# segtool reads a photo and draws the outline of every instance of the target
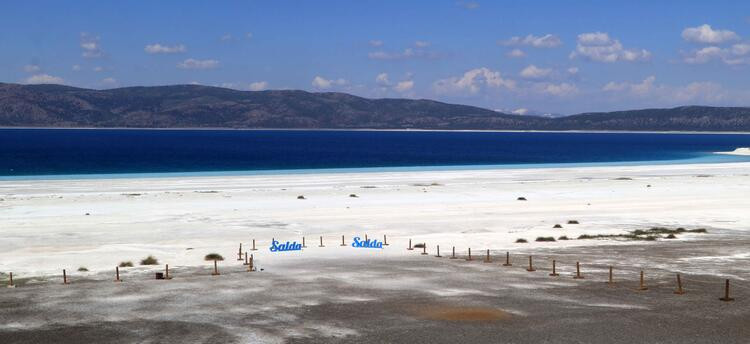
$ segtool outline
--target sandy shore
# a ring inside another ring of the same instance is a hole
[[[514,249],[518,237],[531,241],[523,247],[563,247],[593,244],[589,241],[574,240],[540,244],[533,241],[538,236],[566,236],[574,238],[582,234],[622,233],[651,226],[702,227],[741,230],[750,229],[750,177],[750,163],[680,165],[418,172],[309,174],[268,176],[26,181],[0,181],[0,216],[2,220],[2,239],[0,243],[0,271],[29,275],[59,274],[63,268],[73,271],[82,266],[91,272],[110,271],[121,261],[138,261],[150,254],[173,266],[204,266],[203,256],[214,251],[233,258],[242,242],[247,249],[254,237],[257,241],[256,261],[263,264],[319,257],[402,256],[402,250],[382,250],[364,253],[360,250],[335,250],[341,235],[379,238],[386,234],[392,246],[405,247],[409,240],[459,249]],[[267,250],[271,239],[301,241],[303,235],[312,248],[299,253],[273,254]],[[320,236],[324,237],[327,249],[316,248]],[[698,235],[683,235],[677,240],[692,240]],[[567,225],[568,220],[578,220],[578,225]],[[562,224],[563,228],[554,230],[554,224]]]
[[[0,181],[0,272],[15,272],[17,289],[0,288],[0,338],[9,343],[47,342],[51,341],[75,343],[186,342],[266,343],[395,342],[506,342],[663,343],[746,342],[750,270],[750,211],[750,163],[723,164],[415,172],[314,174],[267,176],[25,181]],[[540,236],[577,238],[581,234],[621,234],[654,226],[708,228],[708,233],[681,233],[677,238],[652,241],[601,240],[533,241]],[[383,250],[340,247],[341,236],[380,238],[387,234],[390,245]],[[247,249],[255,237],[258,250],[252,252],[261,271],[249,273],[235,260],[239,242]],[[433,257],[438,244],[444,257],[454,245],[462,259],[471,247],[476,257],[491,249],[492,263]],[[304,235],[308,247],[302,251],[273,253],[268,250],[270,239],[299,242]],[[214,252],[224,255],[220,276],[212,276],[203,255]],[[732,279],[735,303],[718,302],[725,277]],[[674,273],[683,273],[688,295],[674,296]],[[172,269],[173,281],[153,281],[153,271],[161,271],[166,262]],[[406,250],[409,240],[427,243],[429,256]],[[115,265],[131,260],[137,267],[121,269],[123,283],[113,283]],[[607,266],[616,266],[617,287],[605,287]],[[635,292],[640,270],[648,275],[649,292]],[[160,266],[138,267],[138,261],[148,255],[158,257]],[[571,279],[576,260],[582,262],[585,280]],[[548,277],[552,258],[557,260],[561,277]],[[528,254],[534,256],[537,272],[525,272]],[[512,251],[513,267],[501,266],[505,251]],[[61,286],[61,269],[67,269],[73,284]],[[526,238],[530,243],[516,244],[518,238]],[[326,247],[317,247],[321,235]],[[89,272],[75,271],[83,265]]]

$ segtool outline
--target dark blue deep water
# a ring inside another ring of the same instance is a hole
[[[172,130],[0,129],[0,176],[145,173],[243,171],[404,167],[418,167],[488,165],[592,163],[632,163],[651,161],[672,162],[735,161],[747,158],[711,154],[717,151],[731,151],[738,147],[750,147],[750,135],[730,134],[584,133],[488,132],[356,131],[260,131],[230,130]]]

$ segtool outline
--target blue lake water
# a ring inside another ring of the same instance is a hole
[[[292,173],[327,171],[419,170],[578,165],[750,161],[750,158],[712,154],[717,151],[730,151],[740,147],[750,147],[750,135],[732,134],[588,133],[498,132],[364,131],[217,130],[15,129],[0,129],[0,178],[5,179],[129,176],[133,174],[164,176],[186,174],[216,175],[227,174]]]

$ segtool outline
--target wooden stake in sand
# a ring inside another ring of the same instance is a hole
[[[250,272],[255,271],[254,265],[253,261],[254,259],[253,255],[251,255],[247,265],[247,271]]]
[[[63,284],[69,284],[68,279],[67,281],[67,276],[66,271],[67,270],[63,269]]]
[[[383,245],[385,246],[389,246],[389,244],[387,242],[387,237],[384,233],[383,238],[384,238],[383,241]]]
[[[579,262],[576,262],[576,275],[572,278],[577,279],[582,279],[585,278],[581,275],[580,270],[580,266]]]
[[[220,275],[219,271],[218,270],[217,260],[214,260],[214,270],[212,274],[214,276]]]
[[[365,236],[365,241],[369,240],[368,239],[368,237],[366,233],[365,235],[364,238]]]
[[[510,252],[506,251],[506,262],[502,265],[505,266],[512,266],[512,264],[510,262],[509,257],[509,253]]]
[[[421,255],[427,255],[428,253],[426,251],[426,243],[423,243],[423,253],[422,251]]]
[[[439,245],[436,246],[437,254],[438,255],[434,256],[439,258],[443,256],[440,255],[440,250]]]
[[[302,240],[302,248],[307,248],[305,241],[305,237],[303,235]]]
[[[165,280],[168,280],[172,279],[169,273],[169,265],[167,264],[165,264]]]
[[[472,261],[471,250],[472,249],[468,248],[468,258],[465,260],[469,261]]]
[[[242,255],[242,243],[240,243],[239,246],[238,256],[237,261],[241,261],[243,260]]]
[[[321,235],[320,238],[320,242],[319,247],[325,247],[323,243],[323,239]]]
[[[491,263],[490,252],[490,251],[488,248],[486,251],[486,257],[484,261],[486,263]]]
[[[342,242],[340,246],[346,246],[345,242],[345,238],[343,234],[342,237]]]
[[[614,285],[613,276],[613,268],[610,264],[609,269],[609,276],[607,284],[611,287],[615,286]]]
[[[725,293],[724,297],[720,298],[718,298],[722,301],[728,302],[730,301],[734,301],[734,298],[731,298],[729,295],[729,283],[730,283],[729,279],[726,279],[725,284]]]
[[[533,272],[536,271],[533,267],[532,261],[532,257],[533,256],[529,255],[529,265],[527,269],[525,269],[529,272]]]
[[[120,278],[119,270],[119,266],[116,266],[116,277],[115,282],[122,282]]]
[[[255,251],[256,251],[255,239],[252,239],[252,249],[250,250]]]
[[[452,254],[450,258],[451,259],[457,259],[456,255],[455,254],[455,246],[453,246],[452,250]]]
[[[244,254],[244,261],[243,265],[247,265],[249,264],[248,259],[248,255],[247,250]]]
[[[648,290],[648,287],[645,286],[644,275],[644,273],[642,269],[640,272],[640,279],[639,288],[636,290],[643,291]]]
[[[548,275],[551,276],[559,276],[558,272],[557,274],[556,271],[556,260],[553,260],[552,263],[552,272]]]
[[[675,294],[681,295],[685,293],[682,286],[681,277],[679,273],[676,274],[677,282],[677,290],[674,291],[674,295]]]
[[[15,286],[13,282],[13,273],[11,272],[9,272],[9,283],[7,287],[10,288],[15,288]]]
[[[410,238],[409,240],[409,244],[407,250],[413,250],[412,244],[412,240]]]

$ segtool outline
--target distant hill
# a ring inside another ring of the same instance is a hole
[[[750,108],[690,106],[670,109],[653,109],[584,114],[555,118],[514,115],[471,106],[450,104],[429,100],[397,99],[369,99],[342,93],[314,93],[292,90],[258,91],[239,91],[225,88],[191,85],[122,88],[106,90],[95,90],[56,85],[25,85],[0,83],[0,127],[114,127],[137,128],[289,128],[312,129],[316,128],[339,129],[474,129],[497,130],[622,130],[645,131],[750,131]]]

